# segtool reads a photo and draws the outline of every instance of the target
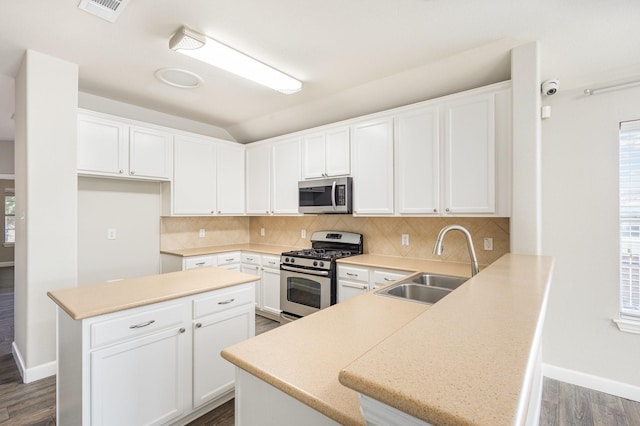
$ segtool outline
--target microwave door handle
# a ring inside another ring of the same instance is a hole
[[[337,210],[336,199],[336,181],[333,181],[332,186],[331,194],[331,198],[333,210]]]

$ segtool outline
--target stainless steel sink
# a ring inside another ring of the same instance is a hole
[[[375,292],[378,295],[391,297],[428,304],[434,304],[446,296],[452,291],[468,280],[468,278],[444,275],[427,273],[404,280]]]
[[[432,274],[422,274],[422,275],[415,277],[411,280],[412,283],[421,284],[431,287],[439,287],[447,289],[453,290],[457,288],[462,284],[468,280],[469,278],[455,276]]]

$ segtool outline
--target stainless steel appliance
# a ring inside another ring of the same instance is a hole
[[[298,182],[299,194],[299,213],[352,213],[352,178],[348,177],[340,177],[340,178],[305,181]]]
[[[291,321],[318,311],[336,303],[337,293],[336,259],[363,253],[363,238],[361,234],[337,231],[318,231],[311,236],[312,248],[298,251],[285,252],[281,254],[280,307],[282,311],[281,322]]]

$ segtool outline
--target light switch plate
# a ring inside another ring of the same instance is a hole
[[[401,239],[401,245],[404,246],[408,246],[409,244],[409,234],[402,234]]]
[[[484,250],[488,251],[492,251],[493,249],[493,238],[489,238],[487,237],[483,239],[484,245]]]
[[[205,233],[205,229],[200,229],[199,232],[199,236],[200,238],[204,238],[206,234]]]
[[[301,238],[304,239],[306,238],[306,231],[307,230],[303,229],[301,231]]]
[[[108,228],[107,231],[107,239],[110,240],[115,240],[116,238],[116,229],[114,228]]]
[[[260,236],[265,236],[265,228],[260,228]]]

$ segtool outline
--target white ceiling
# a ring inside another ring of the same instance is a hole
[[[559,77],[562,89],[581,87],[602,79],[640,75],[640,2],[633,0],[324,0],[315,2],[295,0],[131,0],[115,23],[111,23],[78,9],[79,0],[0,0],[0,139],[7,139],[7,117],[13,113],[10,77],[16,75],[23,53],[28,48],[79,64],[81,91],[225,128],[238,141],[247,142],[368,113],[503,80],[510,78],[509,50],[513,47],[532,40],[540,40],[543,78]],[[271,65],[303,81],[303,91],[287,96],[205,65],[168,49],[168,39],[183,24]],[[203,86],[192,91],[164,85],[154,77],[155,70],[165,67],[189,69],[205,78]]]

